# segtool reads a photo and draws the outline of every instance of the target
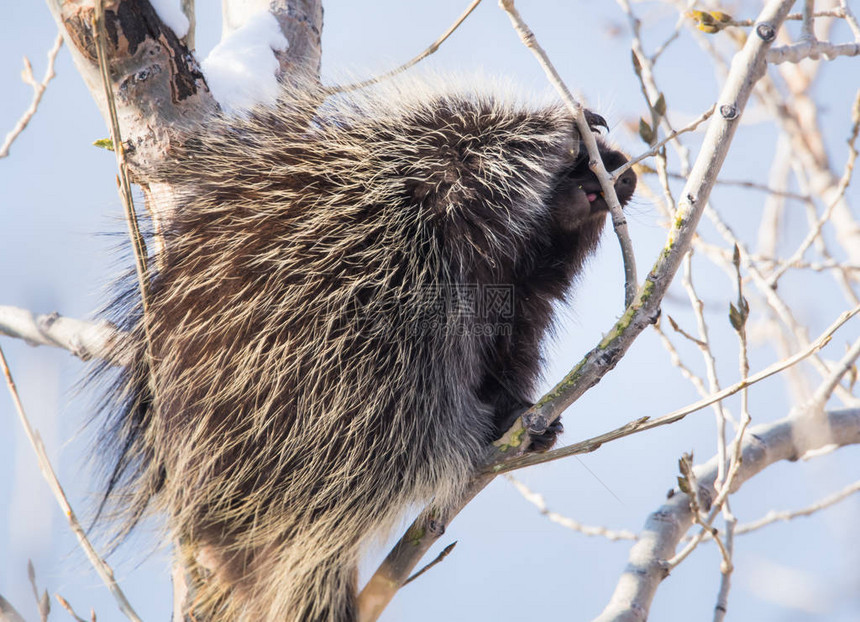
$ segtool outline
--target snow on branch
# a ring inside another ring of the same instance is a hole
[[[321,34],[323,22],[323,12],[321,0],[222,0],[222,43],[239,30],[247,27],[249,23],[259,20],[262,13],[268,13],[277,23],[286,45],[282,47],[272,48],[278,63],[277,79],[289,81],[293,76],[319,76],[321,57]]]

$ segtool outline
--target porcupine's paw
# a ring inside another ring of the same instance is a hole
[[[541,433],[528,432],[529,438],[529,444],[526,451],[529,452],[541,453],[550,449],[555,445],[557,438],[564,430],[560,417],[548,426],[546,430]]]

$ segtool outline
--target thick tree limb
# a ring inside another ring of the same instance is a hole
[[[595,622],[642,622],[647,619],[649,610],[658,586],[668,575],[666,560],[670,558],[684,535],[694,522],[688,495],[675,491],[665,504],[649,516],[637,542],[631,549],[627,568],[619,580],[610,602]],[[741,447],[741,466],[732,483],[731,492],[736,491],[749,479],[773,463],[783,460],[796,460],[809,451],[831,444],[842,446],[860,443],[860,408],[823,413],[813,412],[801,417],[791,416],[775,422],[750,428]],[[714,488],[718,470],[718,459],[715,455],[710,461],[694,468],[701,498],[714,498],[718,495]],[[816,435],[797,434],[806,423],[824,429],[828,433]]]
[[[105,21],[109,72],[132,181],[143,186],[157,230],[177,207],[170,188],[149,186],[151,169],[162,161],[178,131],[202,122],[218,109],[209,91],[196,59],[182,40],[168,28],[146,0],[112,0],[105,3]],[[48,0],[48,5],[64,37],[76,66],[99,107],[106,122],[110,124],[110,117],[97,61],[97,55],[92,26],[95,0]]]

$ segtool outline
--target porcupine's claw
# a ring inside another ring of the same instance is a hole
[[[546,430],[539,434],[528,432],[530,441],[526,452],[531,452],[542,453],[552,448],[556,443],[558,435],[564,432],[564,428],[560,418],[558,418],[548,426]]]
[[[586,120],[591,130],[594,131],[599,132],[599,128],[602,127],[608,131],[609,129],[608,125],[606,121],[602,116],[587,109],[585,109],[584,112]]]

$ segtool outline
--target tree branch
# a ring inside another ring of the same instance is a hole
[[[87,558],[93,566],[113,596],[123,614],[133,622],[142,622],[131,606],[116,580],[112,569],[99,555],[87,537],[85,532],[70,504],[51,464],[38,431],[33,429],[25,412],[3,352],[0,347],[0,367],[5,377],[7,385],[23,428],[34,450],[42,473]]]
[[[817,59],[822,56],[827,60],[833,60],[840,56],[860,56],[860,43],[851,43],[837,44],[821,41],[806,41],[796,44],[772,48],[768,53],[767,58],[769,63],[778,64],[786,62],[797,63],[808,58]]]
[[[649,516],[636,544],[631,548],[627,568],[620,578],[610,602],[595,622],[641,622],[647,619],[650,607],[659,585],[668,575],[666,560],[670,558],[684,535],[695,522],[687,494],[674,491],[666,503]],[[825,425],[829,431],[828,435],[810,436],[795,434],[801,418],[790,416],[775,422],[750,428],[742,445],[740,467],[732,482],[731,492],[737,491],[746,481],[774,463],[783,460],[796,460],[808,451],[830,444],[842,446],[860,443],[860,408],[823,413],[823,421],[815,421],[816,425]],[[714,487],[718,471],[718,456],[694,468],[700,494],[714,498],[718,495]]]
[[[482,0],[473,0],[470,4],[448,29],[422,52],[407,62],[380,75],[362,81],[341,86],[334,86],[327,89],[327,94],[334,94],[344,92],[348,92],[366,87],[375,84],[399,74],[407,70],[421,61],[425,58],[435,53],[439,48],[475,9]]]
[[[43,79],[40,83],[35,80],[29,59],[24,58],[24,69],[22,73],[22,80],[33,88],[33,98],[30,105],[18,121],[15,126],[6,136],[0,150],[0,158],[7,157],[12,144],[27,126],[37,110],[48,84],[55,76],[54,65],[63,41],[62,36],[58,34],[52,47],[48,53],[48,61]]]
[[[95,358],[107,360],[111,352],[122,351],[111,346],[118,334],[113,326],[106,322],[90,322],[64,317],[55,312],[48,314],[35,314],[31,311],[10,306],[0,306],[0,334],[21,339],[33,346],[44,345],[65,349],[84,361]],[[115,364],[124,364],[120,361],[111,361]]]
[[[596,140],[586,119],[583,107],[575,100],[531,30],[521,17],[514,4],[514,0],[499,0],[499,5],[508,15],[514,29],[520,37],[522,42],[535,56],[550,82],[559,94],[573,116],[581,138],[587,149],[589,156],[589,167],[598,179],[603,192],[604,199],[610,211],[613,227],[621,247],[625,277],[624,306],[629,307],[633,302],[639,287],[634,253],[625,217],[614,187],[614,178],[607,171],[600,155]]]
[[[116,99],[116,106],[132,181],[142,185],[147,198],[147,206],[152,214],[156,232],[177,207],[171,189],[148,183],[153,167],[161,162],[178,133],[208,119],[218,108],[210,93],[196,59],[180,37],[165,24],[146,0],[114,0],[106,4],[105,18],[107,57],[111,87]],[[70,51],[74,62],[101,111],[106,123],[110,124],[110,115],[98,65],[93,24],[95,0],[47,0],[48,5]]]

